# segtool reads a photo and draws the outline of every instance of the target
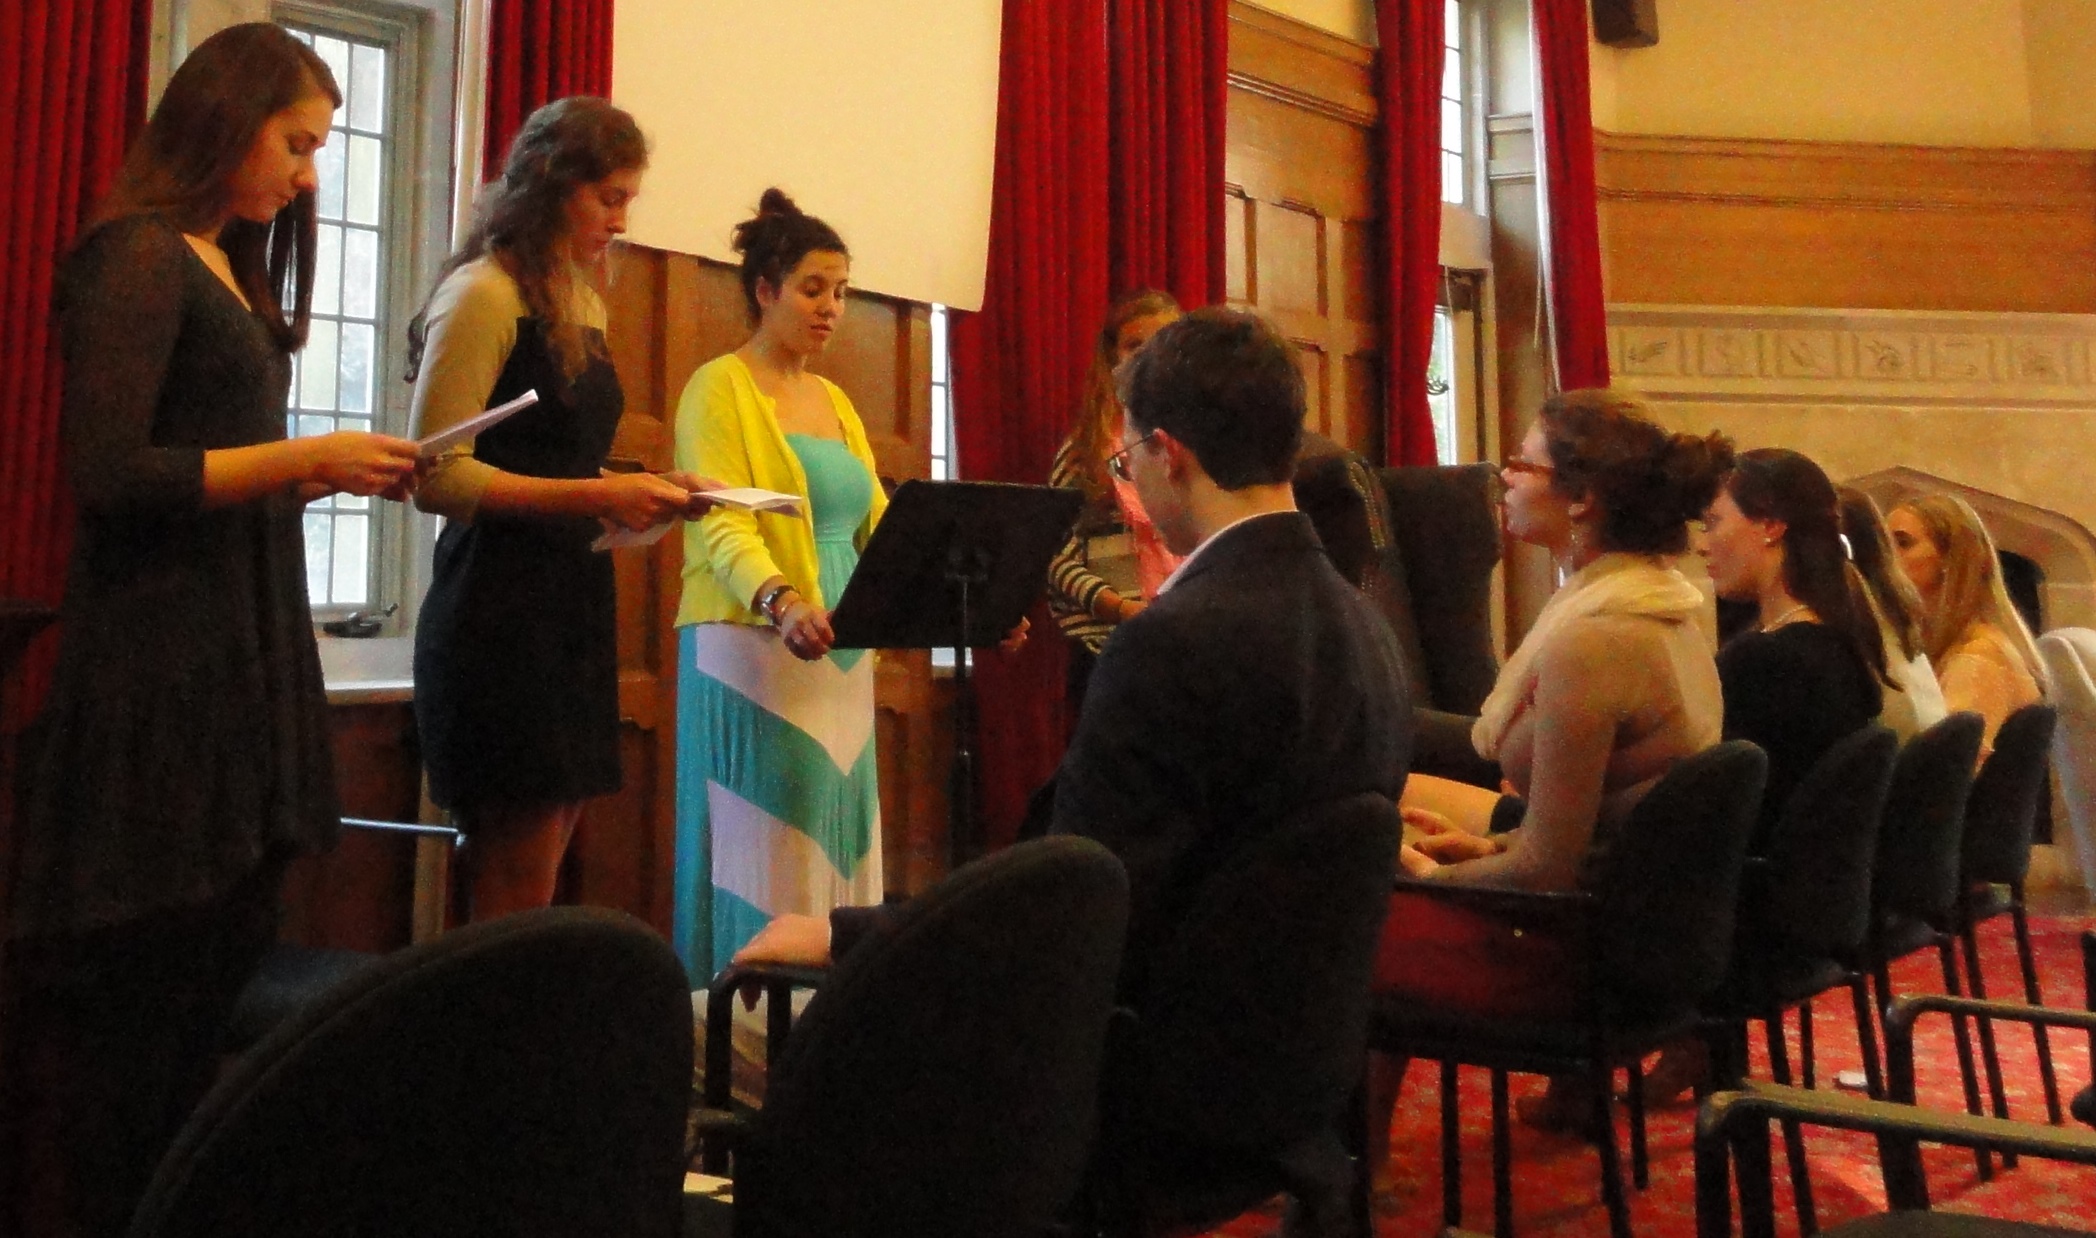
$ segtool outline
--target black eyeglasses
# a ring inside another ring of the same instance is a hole
[[[1106,467],[1111,476],[1122,481],[1132,481],[1128,468],[1129,455],[1137,448],[1150,441],[1157,431],[1153,430],[1109,457],[1106,462]]]

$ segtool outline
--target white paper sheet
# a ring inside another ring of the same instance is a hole
[[[418,458],[430,459],[460,442],[481,433],[518,412],[537,403],[540,398],[535,390],[530,390],[517,397],[448,428],[417,440]]]

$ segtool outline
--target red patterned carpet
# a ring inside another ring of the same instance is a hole
[[[2081,1229],[2096,1227],[2096,1170],[2032,1161],[1980,1184],[1970,1154],[1934,1147],[1926,1152],[1932,1199],[1936,1207]],[[1607,1238],[1607,1218],[1600,1200],[1596,1154],[1572,1138],[1539,1133],[1516,1124],[1513,1135],[1515,1227],[1521,1238]],[[1414,1065],[1393,1123],[1389,1190],[1377,1196],[1378,1238],[1426,1238],[1441,1229],[1437,1069],[1423,1062]],[[1692,1136],[1694,1106],[1685,1103],[1648,1114],[1652,1160],[1650,1189],[1630,1194],[1634,1232],[1652,1238],[1690,1238],[1694,1231]],[[1823,1225],[1881,1210],[1884,1199],[1873,1144],[1867,1136],[1808,1129],[1806,1137],[1819,1217]],[[1488,1233],[1491,1223],[1489,1116],[1486,1072],[1467,1069],[1462,1073],[1465,1226]],[[2083,997],[2077,934],[2096,921],[2086,917],[2033,917],[2032,929],[2046,1003],[2079,1007]],[[1963,1101],[1948,1020],[1930,1016],[1917,1043],[1917,1077],[1923,1104],[1961,1111]],[[2025,1028],[1996,1025],[2011,1115],[2043,1120],[2045,1108],[2032,1037]],[[1820,1086],[1829,1086],[1835,1071],[1861,1065],[1846,994],[1820,999],[1814,1020]],[[1999,917],[1981,930],[1983,969],[1991,997],[2021,992],[2008,920]],[[2054,1032],[2051,1045],[2064,1100],[2092,1078],[2088,1042],[2083,1035]],[[1898,992],[1941,992],[1941,979],[1933,952],[1906,960],[1893,970]],[[1279,1232],[1279,1207],[1246,1215],[1216,1233],[1229,1238],[1266,1238]],[[1779,1140],[1774,1148],[1780,1223],[1785,1233],[1796,1232]],[[1761,1031],[1754,1031],[1755,1077],[1768,1078]],[[1541,1078],[1514,1076],[1514,1096],[1541,1091]],[[1619,1108],[1617,1128],[1628,1174],[1627,1122]],[[1792,1061],[1797,1062],[1796,1017],[1789,1019]]]

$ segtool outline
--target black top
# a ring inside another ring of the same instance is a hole
[[[479,512],[472,521],[448,520],[436,546],[433,578],[418,619],[414,659],[415,709],[433,801],[465,812],[495,803],[574,803],[621,787],[615,583],[611,556],[589,549],[602,527],[589,518]],[[583,328],[590,360],[571,381],[564,374],[540,320],[525,317],[488,400],[489,408],[535,389],[540,401],[476,437],[473,456],[511,474],[584,480],[600,475],[623,409],[622,391],[599,330]]]
[[[1883,700],[1878,682],[1854,647],[1831,627],[1814,622],[1788,624],[1767,633],[1749,630],[1728,641],[1716,655],[1724,699],[1724,738],[1750,740],[1768,753],[1769,772],[1753,849],[1757,853],[1792,792],[1833,743],[1874,720]]]
[[[290,363],[261,322],[198,258],[173,225],[140,215],[107,225],[82,242],[60,273],[64,448],[77,509],[55,682],[44,714],[25,741],[12,927],[18,934],[68,932],[128,921],[152,910],[201,903],[230,890],[270,855],[325,844],[338,827],[323,686],[308,604],[300,506],[289,492],[208,511],[202,506],[204,452],[284,439]]]

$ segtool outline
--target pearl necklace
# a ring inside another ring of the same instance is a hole
[[[1757,632],[1766,633],[1784,625],[1790,618],[1810,610],[1809,605],[1801,603],[1783,612],[1770,621],[1759,625]]]

